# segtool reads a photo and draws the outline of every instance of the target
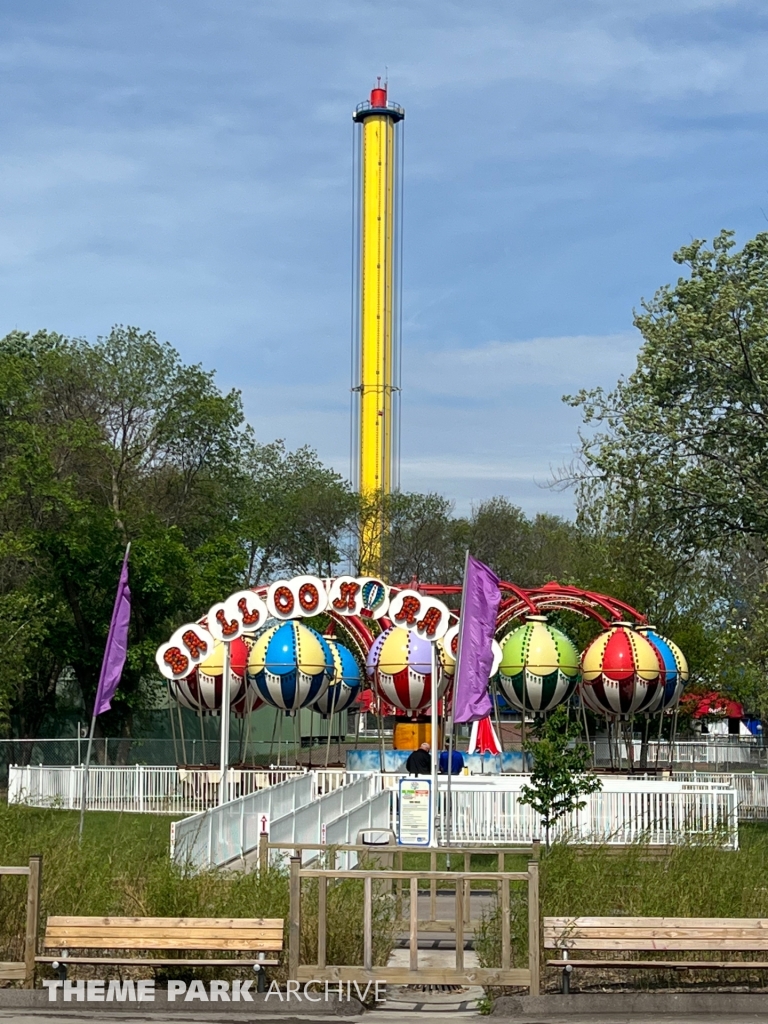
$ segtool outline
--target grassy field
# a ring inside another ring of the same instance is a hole
[[[665,857],[652,856],[643,844],[620,850],[555,845],[541,860],[541,916],[768,917],[768,825],[741,825],[739,851],[723,851],[714,846],[678,847]],[[524,885],[512,885],[514,963],[524,966],[527,959],[527,909]],[[500,922],[498,912],[491,913],[476,935],[476,947],[482,966],[500,965]],[[744,972],[698,977],[703,982],[763,984],[759,971],[749,976]],[[599,971],[582,972],[577,984],[582,987],[626,984],[629,979],[626,971],[619,979],[602,977]],[[646,972],[636,972],[633,985],[679,984],[680,979]],[[708,954],[670,954],[674,959],[706,959]],[[549,972],[550,986],[557,983],[555,970]],[[654,959],[653,954],[643,953],[641,958]],[[756,959],[765,959],[764,954],[757,954]]]
[[[288,917],[288,886],[285,872],[273,870],[265,875],[211,872],[192,875],[171,864],[169,856],[170,817],[161,816],[88,812],[83,843],[78,842],[78,813],[58,810],[40,810],[0,804],[0,865],[24,865],[32,853],[43,853],[42,918],[54,914],[166,916]],[[768,917],[768,826],[741,826],[739,852],[725,852],[713,847],[681,847],[665,857],[651,857],[642,845],[617,852],[603,848],[555,846],[541,857],[541,915],[592,915]],[[362,962],[361,882],[340,884],[329,898],[329,962],[348,963]],[[25,878],[4,878],[0,884],[0,960],[19,959],[23,951]],[[516,964],[525,964],[527,956],[527,914],[525,884],[513,884],[513,946]],[[500,948],[499,917],[492,913],[477,934],[477,950],[484,966],[498,965]],[[310,882],[303,893],[303,957],[308,962],[316,950],[316,890]],[[385,964],[392,941],[392,907],[384,900],[378,904],[375,934],[375,960]],[[428,854],[406,855],[404,867],[429,869]],[[497,870],[496,857],[473,856],[473,870]],[[506,856],[506,870],[525,870],[526,857]],[[453,857],[452,870],[463,870],[463,858]],[[438,855],[438,869],[447,869],[445,854]]]
[[[266,876],[206,872],[191,876],[172,865],[169,856],[170,818],[166,816],[89,812],[86,816],[83,843],[78,843],[78,812],[0,806],[0,865],[24,865],[31,854],[43,854],[42,921],[48,915],[147,916],[286,917],[288,906],[288,886],[284,873],[271,872]],[[24,909],[23,898],[26,879],[5,878],[0,889],[0,961],[20,957]]]
[[[0,806],[0,865],[25,865],[31,854],[43,853],[41,921],[50,915],[213,917],[257,917],[288,918],[289,896],[287,872],[274,869],[265,874],[211,871],[192,874],[172,864],[169,856],[170,816],[87,812],[82,843],[78,842],[78,812]],[[330,963],[362,963],[363,940],[362,883],[351,881],[335,886],[328,900],[328,954]],[[0,883],[0,960],[17,960],[23,957],[26,878],[8,878]],[[317,887],[310,882],[302,891],[302,943],[305,959],[312,957],[317,945]],[[391,924],[395,907],[386,901],[378,902],[373,955],[377,963],[386,963],[394,940]]]

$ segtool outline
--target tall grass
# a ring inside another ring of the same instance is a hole
[[[606,847],[588,848],[556,844],[541,858],[540,916],[656,916],[679,917],[768,917],[768,827],[748,824],[740,827],[740,849],[734,853],[711,846],[680,846],[666,856],[654,856],[652,849],[640,843],[617,852]],[[501,932],[499,906],[494,906],[483,918],[476,934],[476,948],[481,966],[500,966]],[[517,966],[527,966],[527,900],[524,886],[511,885],[513,963]],[[579,982],[585,985],[600,972],[583,972]],[[686,959],[686,954],[671,954],[673,958]],[[550,959],[555,951],[546,951]],[[706,953],[693,958],[706,958]],[[654,954],[643,953],[645,959]]]
[[[272,871],[265,875],[213,872],[191,874],[174,865],[169,858],[169,819],[164,817],[91,812],[86,817],[83,843],[78,840],[78,814],[63,811],[0,806],[0,865],[24,865],[32,853],[43,853],[41,921],[50,915],[135,916],[288,917],[288,884],[284,873]],[[0,888],[0,959],[19,959],[23,943],[25,906],[23,878],[12,887],[6,878]]]
[[[274,868],[263,874],[212,870],[193,874],[172,863],[169,854],[170,818],[145,815],[89,812],[86,816],[83,843],[78,842],[78,813],[49,809],[0,806],[0,865],[24,865],[35,852],[43,855],[41,922],[51,915],[211,917],[271,917],[289,919],[289,891],[287,871]],[[362,964],[362,884],[354,881],[329,888],[328,909],[328,963]],[[3,878],[0,884],[0,960],[17,960],[23,957],[26,878]],[[374,904],[374,955],[377,963],[386,963],[394,941],[391,924],[395,911],[391,900],[380,898]],[[305,880],[302,891],[302,945],[309,961],[317,947],[317,886]],[[279,980],[285,973],[279,970],[274,974]]]

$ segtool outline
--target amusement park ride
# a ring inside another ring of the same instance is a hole
[[[368,101],[356,107],[357,156],[355,353],[353,372],[355,458],[352,464],[357,488],[381,509],[363,538],[367,576],[326,579],[303,576],[236,593],[210,609],[199,621],[184,625],[157,651],[157,663],[174,702],[201,715],[218,715],[224,706],[242,718],[269,706],[291,716],[310,706],[326,718],[350,707],[369,688],[376,712],[418,717],[431,708],[433,737],[438,717],[450,717],[462,587],[420,583],[389,585],[380,575],[385,499],[398,485],[400,195],[403,109],[390,102],[380,80]],[[496,655],[489,683],[524,720],[568,702],[587,728],[587,710],[604,719],[615,738],[636,717],[674,713],[689,673],[684,655],[674,643],[658,635],[640,612],[616,598],[552,582],[533,590],[500,581],[501,598],[496,625]],[[560,626],[572,615],[593,620],[601,630],[581,654]],[[229,715],[222,715],[222,785],[227,766]],[[547,618],[557,612],[558,626]]]

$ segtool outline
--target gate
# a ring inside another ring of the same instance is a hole
[[[540,979],[539,885],[538,861],[529,861],[526,872],[486,871],[434,871],[391,869],[379,867],[348,870],[303,867],[299,856],[290,859],[289,978],[299,982],[379,981],[397,985],[491,985],[528,987],[530,995],[538,995]],[[342,879],[355,879],[363,882],[363,965],[328,965],[327,960],[327,899],[329,886]],[[488,881],[497,887],[501,916],[501,968],[466,968],[464,962],[465,927],[469,917],[471,881]],[[373,966],[374,881],[382,883],[391,890],[393,885],[408,904],[409,967]],[[512,967],[510,893],[510,882],[526,882],[528,898],[528,967]],[[455,933],[456,946],[454,967],[419,968],[418,933],[422,930],[442,929]],[[306,879],[317,879],[318,889],[317,964],[301,964],[302,881]],[[450,921],[419,921],[418,902],[420,881],[429,881],[430,893],[435,892],[438,883],[454,887],[454,918]]]

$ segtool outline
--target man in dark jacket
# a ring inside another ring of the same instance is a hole
[[[406,762],[406,769],[409,774],[414,775],[431,775],[432,761],[430,753],[430,744],[425,742],[416,750],[411,753]]]

